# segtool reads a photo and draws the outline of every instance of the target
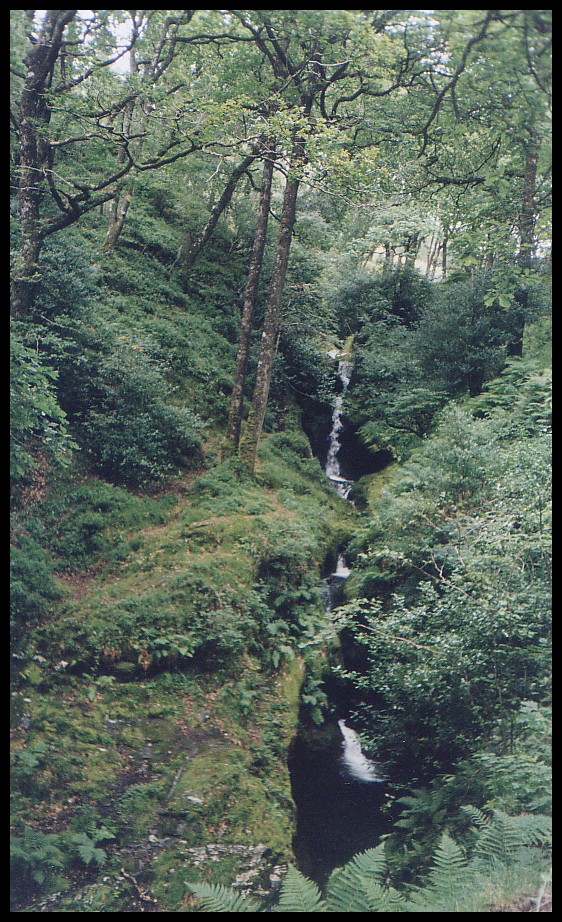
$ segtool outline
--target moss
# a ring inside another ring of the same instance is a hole
[[[282,438],[263,448],[261,479],[241,479],[235,466],[226,464],[209,471],[187,488],[182,505],[161,503],[144,525],[134,501],[127,514],[139,527],[126,534],[118,526],[126,498],[123,491],[83,488],[81,495],[98,504],[95,513],[103,516],[106,535],[125,535],[129,551],[117,568],[99,567],[88,574],[65,577],[66,596],[28,636],[28,670],[17,677],[13,748],[39,760],[30,791],[24,778],[16,797],[15,817],[24,816],[45,830],[66,829],[78,809],[88,805],[117,830],[104,869],[89,868],[90,880],[74,884],[71,892],[60,899],[59,911],[138,911],[138,889],[122,868],[159,899],[161,911],[192,911],[185,903],[185,880],[201,878],[228,884],[244,865],[244,851],[266,842],[275,861],[291,861],[294,814],[286,754],[297,724],[303,665],[294,650],[308,623],[311,631],[323,614],[312,591],[328,548],[348,529],[341,505],[296,438]],[[211,843],[230,848],[200,864],[192,852]],[[296,578],[295,586],[282,588],[285,563]],[[283,605],[297,613],[293,625],[285,621]],[[29,731],[20,728],[21,713],[32,716]],[[19,773],[26,770],[25,755],[19,761]]]

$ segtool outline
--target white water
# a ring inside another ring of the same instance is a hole
[[[347,566],[344,555],[342,554],[338,557],[336,569],[332,575],[332,576],[344,579],[347,579],[351,572],[350,568]]]
[[[337,457],[341,446],[339,437],[343,427],[342,418],[342,410],[345,393],[349,384],[353,367],[352,363],[346,360],[341,360],[338,366],[338,375],[342,383],[342,392],[336,397],[332,417],[332,427],[329,438],[329,447],[325,469],[326,475],[334,484],[336,490],[343,498],[347,498],[351,488],[351,482],[341,476],[340,464]]]
[[[354,731],[347,727],[344,720],[338,720],[338,724],[340,728],[343,738],[343,750],[342,759],[350,775],[357,780],[365,782],[380,782],[385,780],[378,776],[374,765],[362,752],[358,736]]]
[[[338,454],[341,446],[339,436],[343,427],[342,420],[342,409],[346,390],[349,384],[353,368],[352,362],[341,360],[338,366],[338,375],[342,383],[342,391],[336,398],[332,418],[332,428],[329,440],[329,448],[325,470],[328,477],[342,497],[347,498],[351,488],[352,482],[341,476]],[[338,723],[343,739],[342,761],[351,777],[362,782],[380,782],[385,780],[378,776],[374,764],[363,754],[358,736],[354,731],[347,727],[344,719],[339,719]],[[335,572],[331,576],[346,580],[351,572],[342,553],[338,558]]]

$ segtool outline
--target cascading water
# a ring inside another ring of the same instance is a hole
[[[373,763],[363,753],[359,738],[343,719],[332,719],[318,727],[302,728],[293,741],[289,761],[293,796],[297,809],[297,823],[293,846],[299,868],[321,886],[334,868],[348,861],[359,852],[376,845],[386,827],[386,821],[381,810],[386,794],[385,786]],[[338,458],[344,398],[352,372],[352,363],[341,360],[337,371],[343,387],[334,404],[328,454],[325,472],[341,496],[346,499],[353,483],[342,476]],[[335,570],[324,580],[326,611],[328,615],[344,601],[343,587],[351,572],[344,555],[339,554]],[[336,706],[340,713],[347,711],[343,701]]]
[[[327,476],[334,485],[337,491],[342,497],[347,498],[351,489],[352,482],[343,477],[342,478],[338,454],[341,447],[340,436],[343,427],[342,416],[342,411],[345,393],[350,382],[353,366],[349,360],[340,360],[338,367],[338,376],[342,384],[342,390],[337,396],[335,400],[332,417],[332,427],[329,438],[329,445],[325,471]]]
[[[343,746],[342,761],[350,775],[356,780],[368,783],[377,782],[381,782],[385,779],[378,775],[374,764],[366,757],[362,751],[359,738],[353,729],[347,727],[345,720],[341,719],[337,721],[343,737]]]

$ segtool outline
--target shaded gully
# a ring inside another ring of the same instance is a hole
[[[300,871],[322,886],[334,868],[344,864],[360,851],[375,846],[386,829],[386,821],[381,809],[386,796],[385,779],[362,751],[358,735],[350,725],[349,710],[352,704],[342,684],[326,682],[326,691],[333,716],[320,727],[302,726],[293,741],[288,760],[293,796],[296,807],[296,829],[293,846],[296,861]],[[341,360],[338,367],[339,391],[334,402],[325,468],[326,474],[340,495],[347,499],[354,482],[342,475],[339,456],[342,445],[342,419],[345,394],[351,378],[352,366],[351,361]],[[344,556],[340,553],[334,570],[323,581],[326,609],[329,613],[344,601],[344,585],[350,571]]]

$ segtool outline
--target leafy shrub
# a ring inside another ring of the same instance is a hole
[[[53,574],[53,566],[46,551],[30,536],[20,536],[17,545],[12,547],[10,558],[10,609],[12,633],[13,640],[18,638],[26,625],[36,624],[45,618],[52,604],[61,598],[62,592],[56,583]]]
[[[395,270],[385,271],[380,275],[358,272],[344,282],[335,295],[338,304],[343,337],[360,330],[360,335],[364,335],[372,323],[393,319],[407,326],[415,324],[422,312],[432,302],[434,290],[430,283],[415,270],[405,267]]]
[[[42,452],[52,461],[65,464],[70,462],[72,449],[77,447],[69,433],[66,414],[58,403],[56,391],[57,373],[37,350],[24,341],[25,331],[16,328],[10,338],[10,474],[14,486],[30,475],[37,461],[38,452]]]
[[[95,469],[114,482],[138,486],[156,482],[185,464],[192,466],[201,462],[202,421],[188,409],[170,404],[171,391],[154,364],[142,352],[131,349],[106,358],[100,363],[97,384],[99,398],[95,407],[80,419],[79,428],[80,439],[91,459]]]
[[[10,835],[10,885],[11,899],[14,906],[40,892],[62,882],[59,873],[64,866],[65,857],[61,847],[62,841],[60,835],[44,833],[30,826],[25,826],[21,835]]]
[[[47,238],[42,248],[40,265],[41,279],[34,302],[34,307],[38,320],[43,316],[50,320],[75,318],[81,315],[99,295],[99,274],[85,241],[76,228],[71,228]]]
[[[479,394],[485,381],[489,380],[500,372],[507,358],[506,342],[509,335],[509,314],[495,301],[491,306],[485,303],[491,279],[484,274],[470,279],[453,280],[439,289],[441,296],[436,302],[425,309],[415,334],[415,347],[423,371],[438,388],[454,396],[467,391],[473,396]]]

